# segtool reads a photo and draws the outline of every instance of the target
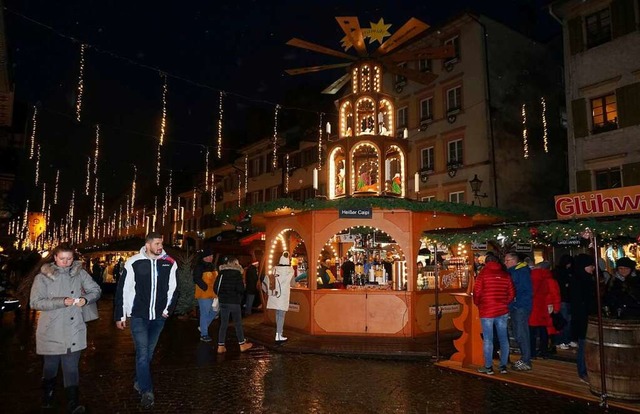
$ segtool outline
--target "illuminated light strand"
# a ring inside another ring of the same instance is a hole
[[[248,158],[248,154],[245,154],[244,163],[244,188],[245,196],[247,195],[248,191],[248,167],[249,163]]]
[[[133,166],[134,170],[134,174],[132,184],[131,200],[130,209],[130,215],[133,215],[136,195],[136,188],[137,172],[137,168],[134,164]]]
[[[100,211],[100,220],[104,220],[105,201],[105,199],[104,201],[105,196],[104,192],[101,192],[101,196]]]
[[[173,192],[172,185],[172,170],[169,170],[169,174],[168,191],[168,206],[172,206],[172,190]]]
[[[289,173],[290,163],[289,154],[287,153],[285,157],[285,194],[289,194]]]
[[[526,116],[526,105],[522,103],[522,120],[523,130],[522,134],[523,138],[523,155],[526,160],[529,156],[528,134],[526,124],[527,119]]]
[[[72,194],[70,202],[69,215],[71,225],[72,224],[74,220],[75,200],[75,190],[76,189],[72,190]]]
[[[37,126],[37,112],[38,110],[36,106],[33,107],[32,124],[32,128],[30,140],[30,154],[29,159],[33,159],[34,155]]]
[[[157,152],[157,162],[156,181],[156,185],[158,186],[160,185],[160,181],[161,161],[161,150],[162,146],[159,144],[158,143]]]
[[[38,143],[36,153],[35,173],[35,185],[38,186],[39,180],[40,161],[41,155],[40,146]]]
[[[239,209],[241,206],[241,192],[242,182],[240,174],[238,174],[237,177],[238,184],[237,193],[238,196],[237,205]]]
[[[160,76],[163,77],[163,81],[162,104],[162,115],[160,129],[159,143],[161,147],[164,143],[164,139],[166,128],[167,104],[167,92],[168,88],[167,81],[167,75],[161,72]]]
[[[214,173],[211,173],[211,203],[212,213],[215,214],[216,212],[216,196],[217,190],[215,184],[215,177]]]
[[[154,207],[153,222],[153,226],[152,227],[154,232],[156,228],[157,215],[158,211],[158,195],[154,196]]]
[[[278,126],[278,113],[280,108],[280,104],[275,106],[274,117],[274,124],[273,143],[272,166],[273,170],[277,170],[277,148],[278,140],[277,142]]]
[[[81,44],[80,52],[80,56],[79,71],[77,88],[76,111],[76,118],[77,122],[81,122],[82,102],[84,87],[84,76],[85,56],[85,52],[88,44]]]
[[[223,117],[223,102],[224,92],[220,91],[219,96],[219,110],[217,128],[217,158],[220,160],[222,156],[222,139]]]
[[[322,167],[322,153],[323,131],[323,117],[324,113],[320,112],[319,123],[319,130],[318,151],[318,171],[320,171]]]
[[[209,147],[206,147],[205,164],[205,174],[204,178],[205,184],[205,192],[209,192],[209,180],[208,182],[209,174]]]
[[[42,211],[45,212],[46,210],[46,184],[47,183],[43,182],[42,195]]]
[[[95,141],[94,162],[94,166],[93,173],[97,175],[98,165],[99,151],[100,131],[100,124],[96,125]]]
[[[59,184],[60,170],[56,170],[56,174],[54,191],[54,195],[53,204],[56,205],[57,205],[58,195]]]
[[[549,152],[548,141],[548,130],[547,126],[546,109],[546,101],[544,97],[541,97],[542,114],[543,134],[543,140],[544,152],[547,153]]]
[[[92,232],[94,239],[97,235],[98,217],[98,181],[99,183],[98,176],[94,177],[94,182],[93,205],[93,234]]]
[[[23,223],[22,228],[23,230],[28,228],[28,221],[29,203],[29,199],[27,199],[26,202],[24,214],[23,219]]]
[[[91,168],[91,164],[92,162],[91,157],[87,157],[87,168],[86,172],[85,189],[85,194],[88,195],[90,194],[90,184]]]

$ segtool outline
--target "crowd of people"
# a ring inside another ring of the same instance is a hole
[[[597,314],[599,298],[604,318],[640,319],[640,279],[636,271],[636,262],[626,256],[616,260],[613,275],[609,274],[603,266],[597,270],[600,276],[596,278],[596,265],[593,257],[586,254],[579,254],[575,256],[563,255],[553,270],[549,262],[543,261],[534,265],[531,261],[512,252],[506,253],[501,265],[499,258],[490,252],[485,259],[485,265],[480,271],[474,285],[473,299],[478,308],[482,326],[484,366],[478,372],[493,375],[494,348],[499,348],[499,371],[506,375],[509,361],[509,348],[508,321],[510,321],[511,333],[519,348],[520,358],[511,364],[511,369],[518,371],[528,371],[532,369],[532,359],[545,358],[559,350],[576,349],[577,373],[581,381],[588,382],[588,378],[584,352],[589,316]],[[600,287],[595,285],[600,280]]]

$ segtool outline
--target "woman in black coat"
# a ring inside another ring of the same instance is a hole
[[[219,266],[219,275],[215,287],[215,291],[218,296],[220,307],[220,323],[217,352],[222,353],[226,352],[225,341],[230,316],[232,315],[240,349],[243,352],[251,348],[253,344],[245,340],[242,323],[241,305],[245,289],[242,277],[243,268],[240,265],[236,257],[228,257],[226,264]]]
[[[577,341],[578,345],[577,358],[577,369],[580,379],[584,381],[588,381],[584,350],[589,315],[596,308],[595,283],[592,275],[595,270],[595,263],[592,256],[585,254],[580,254],[575,257],[573,277],[570,283],[569,288],[571,304],[571,328],[572,340]]]

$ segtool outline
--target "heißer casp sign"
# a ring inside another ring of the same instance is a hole
[[[558,219],[566,219],[584,217],[590,217],[620,215],[637,213],[640,208],[640,186],[631,186],[612,189],[561,195],[555,196],[555,208]]]
[[[368,219],[372,219],[372,208],[357,209],[341,208],[339,211],[339,218],[351,218]]]

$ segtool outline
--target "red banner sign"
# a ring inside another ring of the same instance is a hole
[[[555,196],[555,208],[558,219],[565,219],[604,216],[640,213],[640,185],[620,188]]]

